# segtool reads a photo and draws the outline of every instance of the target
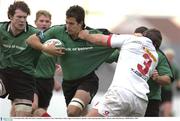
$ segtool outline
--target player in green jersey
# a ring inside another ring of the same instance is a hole
[[[68,116],[81,116],[87,106],[95,95],[98,89],[98,78],[95,73],[94,71],[112,54],[115,49],[111,49],[107,47],[99,46],[93,44],[88,42],[82,41],[82,40],[78,38],[78,34],[85,26],[84,20],[85,18],[85,12],[83,8],[77,5],[74,5],[69,8],[66,12],[66,25],[57,25],[52,27],[45,32],[43,36],[38,36],[34,35],[30,37],[27,41],[28,44],[35,48],[44,48],[44,46],[40,43],[40,39],[45,41],[49,39],[55,38],[60,40],[64,43],[65,49],[65,54],[61,56],[60,57],[60,63],[62,68],[63,74],[63,81],[62,85],[63,91],[65,97],[67,108],[67,112]],[[98,33],[101,32],[93,29],[92,29],[91,32],[94,33]]]
[[[173,92],[173,88],[172,90],[173,86],[171,82],[170,84],[162,86],[161,92],[162,100],[160,108],[160,116],[167,117],[172,116],[172,104]],[[174,77],[174,81],[178,81],[179,79],[179,74],[178,74],[179,72],[177,66],[174,61],[175,53],[173,49],[169,48],[168,48],[164,50],[164,52],[171,66],[173,73]]]
[[[149,101],[145,116],[148,117],[158,117],[159,115],[159,110],[161,109],[159,109],[161,101],[161,86],[164,85],[170,84],[173,79],[173,75],[169,64],[166,58],[166,57],[161,50],[159,50],[157,51],[159,59],[158,64],[156,69],[157,69],[155,76],[149,79],[148,82],[150,90],[150,94],[149,92],[148,97]]]
[[[36,50],[33,48],[27,45],[26,40],[29,36],[35,33],[40,34],[37,29],[27,24],[27,16],[30,15],[30,10],[28,6],[25,2],[21,1],[17,1],[15,2],[9,6],[8,11],[8,18],[11,20],[8,22],[4,22],[0,23],[0,49],[1,47],[0,54],[0,71],[1,79],[4,85],[6,90],[6,94],[1,96],[2,98],[7,97],[5,96],[9,94],[9,98],[12,102],[12,110],[11,116],[19,116],[17,117],[26,116],[31,116],[32,106],[32,99],[33,101],[35,82],[33,76],[34,74],[34,70],[41,51]],[[50,47],[52,48],[45,47],[49,50],[46,51],[46,49],[43,51],[49,52],[54,55],[58,55],[58,49],[53,46]]]
[[[35,83],[31,75],[33,75],[33,65],[34,60],[38,59],[39,53],[41,53],[36,50],[35,50],[29,46],[27,46],[26,41],[25,43],[26,38],[35,33],[39,31],[38,30],[31,26],[27,24],[26,20],[28,15],[30,14],[30,10],[26,3],[19,1],[20,2],[15,2],[9,6],[8,13],[8,17],[10,20],[10,22],[2,22],[0,25],[0,31],[1,39],[0,37],[1,49],[1,58],[0,67],[1,73],[3,77],[2,80],[5,86],[7,93],[1,97],[5,97],[8,93],[9,95],[9,99],[11,99],[12,103],[12,110],[14,110],[14,114],[10,114],[13,116],[30,116],[32,108],[32,102]]]
[[[42,112],[44,108],[44,112],[47,111],[53,92],[53,88],[55,88],[56,91],[59,91],[61,87],[60,81],[56,80],[55,81],[54,75],[55,73],[59,75],[62,75],[62,73],[60,65],[56,65],[58,64],[58,60],[57,56],[48,56],[42,53],[38,61],[35,72],[36,87],[36,91],[37,91],[34,96],[33,108],[34,112],[33,116],[37,116],[39,117],[41,116],[39,112]],[[44,10],[39,10],[36,14],[36,18],[35,23],[36,27],[43,32],[44,31],[51,27],[51,15],[48,11]],[[37,109],[39,108],[43,108],[41,110]]]

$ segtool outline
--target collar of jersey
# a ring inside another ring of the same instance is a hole
[[[7,31],[10,32],[11,27],[10,26],[11,22],[9,22],[7,27]],[[24,32],[27,32],[27,29],[28,27],[26,22],[26,28],[25,26]]]

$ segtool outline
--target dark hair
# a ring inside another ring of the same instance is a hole
[[[162,40],[161,32],[159,30],[155,29],[150,29],[146,30],[144,33],[143,31],[143,36],[144,36],[152,40],[153,44],[154,45],[156,49],[160,49],[159,48],[161,44]]]
[[[16,10],[19,9],[26,13],[28,14],[26,15],[30,15],[30,10],[28,6],[25,2],[21,1],[17,1],[15,2],[9,6],[8,11],[8,17],[10,20],[10,16],[14,16]]]
[[[144,26],[143,26],[136,28],[134,32],[135,33],[139,33],[143,34],[144,31],[148,30],[148,28]]]
[[[73,5],[75,6],[71,6],[66,12],[66,16],[67,18],[72,17],[74,17],[78,23],[81,23],[82,21],[82,26],[84,29],[85,25],[84,21],[85,17],[85,12],[83,8],[77,5]]]

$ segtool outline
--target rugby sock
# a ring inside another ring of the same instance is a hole
[[[46,111],[44,114],[43,113],[41,117],[51,117]]]

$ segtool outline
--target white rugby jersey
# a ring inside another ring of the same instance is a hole
[[[113,48],[121,48],[120,53],[112,83],[110,87],[111,88],[113,88],[113,86],[119,87],[127,89],[133,93],[140,98],[145,99],[143,100],[148,100],[147,95],[148,92],[149,94],[149,87],[147,83],[148,78],[149,79],[158,63],[158,55],[154,46],[153,46],[152,42],[149,38],[143,37],[139,37],[132,35],[116,35],[114,34],[108,38],[108,45]]]

